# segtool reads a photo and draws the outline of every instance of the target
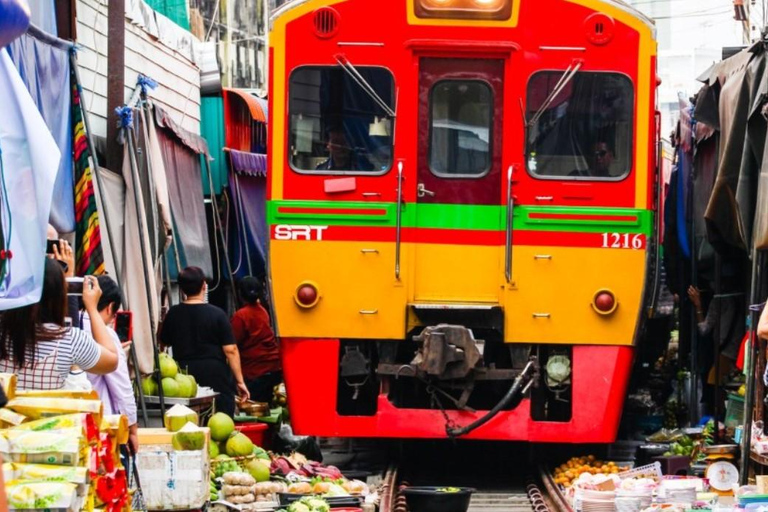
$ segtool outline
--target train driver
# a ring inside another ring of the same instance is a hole
[[[614,160],[614,153],[609,143],[599,140],[591,147],[591,151],[588,155],[589,168],[586,170],[575,170],[570,173],[570,176],[608,178],[612,176],[611,171],[611,167]]]
[[[352,171],[356,170],[369,171],[373,169],[372,164],[364,157],[355,152],[349,144],[343,128],[339,127],[335,127],[328,130],[326,141],[326,147],[329,155],[326,160],[317,165],[316,170],[333,170]]]

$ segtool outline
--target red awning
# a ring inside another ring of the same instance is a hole
[[[246,90],[233,88],[223,88],[224,95],[234,95],[238,97],[246,103],[253,119],[258,122],[267,123],[267,101],[257,97]]]

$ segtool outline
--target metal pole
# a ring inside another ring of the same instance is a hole
[[[714,297],[710,304],[709,311],[715,306],[715,300],[717,300],[716,306],[720,309],[717,312],[716,321],[713,329],[714,361],[715,383],[713,387],[713,414],[715,427],[713,435],[713,441],[716,446],[720,441],[719,425],[720,395],[720,359],[721,353],[720,349],[721,329],[722,322],[721,318],[722,314],[722,300],[719,296],[723,293],[722,286],[722,259],[719,253],[716,253],[715,260],[715,290]]]
[[[689,416],[692,427],[699,422],[699,390],[698,388],[700,379],[699,374],[698,356],[699,340],[698,326],[695,308],[690,308],[689,317],[691,324],[691,333],[690,356],[691,375],[690,404]],[[686,213],[691,220],[686,224],[690,230],[689,237],[691,265],[691,283],[696,287],[698,283],[697,260],[696,254],[695,231],[693,221],[693,216],[687,210]],[[683,160],[683,149],[678,145],[678,179],[685,179],[689,177],[683,175],[684,167],[681,163]],[[692,206],[692,200],[688,203]],[[690,298],[687,303],[691,304]]]
[[[103,196],[105,188],[103,183],[90,127],[89,114],[84,105],[84,95],[75,52],[70,52],[70,62],[75,74],[76,85],[80,99],[80,106],[88,145],[93,165],[93,172],[99,192],[99,197],[102,203],[104,202]],[[116,275],[114,280],[119,284],[122,279],[121,266],[116,250],[116,246],[113,232],[111,228],[107,208],[102,208],[99,213],[103,218]],[[144,426],[148,426],[148,418],[143,390],[135,346],[131,345],[130,352],[135,371],[135,375],[139,396],[139,404],[142,414]],[[121,299],[126,308],[130,309],[127,298],[123,295],[121,286]]]
[[[143,206],[140,194],[140,185],[138,169],[135,152],[135,142],[133,136],[132,128],[125,127],[129,149],[129,154],[134,193],[134,197],[139,225],[139,243],[141,250],[145,286],[150,308],[149,316],[155,365],[155,372],[159,374],[160,363],[156,335],[156,328],[152,306],[151,294],[154,293],[150,286],[147,249],[143,242],[143,236],[147,228],[145,224],[146,220],[143,215]],[[158,392],[160,405],[161,415],[165,414],[165,407],[164,396],[162,388],[162,382],[158,378]]]
[[[759,312],[750,307],[750,326],[746,380],[746,389],[741,449],[740,481],[743,486],[748,483],[749,464],[751,457],[751,439],[755,389],[756,385],[755,367],[758,353],[756,331],[759,318]],[[759,265],[758,258],[762,259],[762,254],[753,247],[752,252],[752,262],[750,292],[750,305],[758,304]]]
[[[154,249],[157,253],[152,255],[153,268],[156,259],[159,259],[161,242],[158,238],[155,228],[159,223],[158,205],[156,195],[154,174],[150,154],[151,146],[147,124],[151,121],[151,112],[147,100],[147,96],[142,92],[140,98],[140,103],[142,111],[144,115],[141,121],[142,130],[142,134],[144,141],[145,157],[147,168],[148,186],[150,197],[150,208],[152,225],[151,242],[150,249]]]

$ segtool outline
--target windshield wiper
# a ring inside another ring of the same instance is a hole
[[[396,116],[395,112],[376,92],[370,84],[351,63],[344,55],[338,53],[335,58],[344,71],[358,84],[369,97],[375,101],[388,117],[395,118]]]
[[[560,79],[554,87],[552,91],[531,119],[527,124],[529,127],[535,125],[554,100],[570,82],[582,66],[584,61],[580,60],[575,60],[564,72]]]

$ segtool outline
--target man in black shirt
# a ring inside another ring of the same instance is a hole
[[[209,387],[220,394],[217,400],[217,409],[233,417],[235,408],[235,394],[248,399],[249,393],[242,374],[239,353],[228,317],[221,309],[206,303],[207,285],[203,271],[196,267],[187,267],[179,273],[178,283],[186,299],[182,303],[170,308],[163,323],[160,338],[163,345],[172,347],[174,358],[182,369],[186,369],[197,381],[200,385]]]

